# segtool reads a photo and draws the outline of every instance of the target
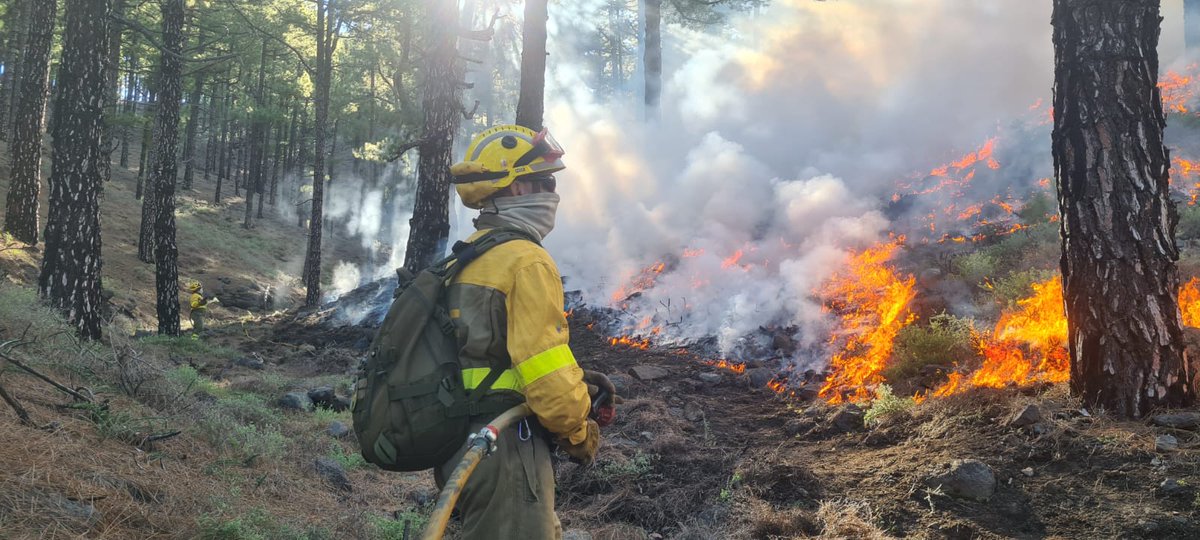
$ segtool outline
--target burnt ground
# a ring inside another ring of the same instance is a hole
[[[867,428],[860,409],[783,397],[742,373],[719,368],[683,349],[660,350],[610,345],[606,338],[590,330],[587,312],[572,317],[572,346],[583,367],[611,374],[627,401],[619,408],[617,422],[603,431],[604,441],[596,465],[586,470],[565,461],[557,463],[559,514],[566,530],[588,530],[593,538],[642,538],[655,533],[667,538],[791,538],[817,536],[829,538],[1200,538],[1199,435],[1191,431],[1114,420],[1082,410],[1062,386],[993,390],[983,389],[906,408]],[[317,315],[310,313],[274,321],[271,335],[238,345],[281,360],[281,370],[300,377],[348,372],[356,362],[366,329],[303,324]],[[978,460],[992,469],[997,487],[987,500],[966,499],[926,479],[948,468],[954,460]],[[1042,419],[1023,428],[1010,424],[1010,418],[1032,404]],[[1166,433],[1178,438],[1180,450],[1155,452],[1155,437]],[[660,367],[661,373],[640,373],[647,381],[634,373]],[[430,489],[420,479],[413,489]]]

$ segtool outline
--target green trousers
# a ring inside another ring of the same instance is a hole
[[[204,329],[204,322],[206,310],[200,309],[193,309],[190,313],[190,318],[193,324],[192,333],[201,333]]]
[[[561,525],[554,511],[555,480],[550,457],[550,450],[542,429],[532,419],[526,425],[523,421],[499,434],[496,452],[481,461],[467,482],[457,504],[461,518],[461,537],[465,540],[559,540],[562,536]],[[456,456],[435,471],[435,479],[440,490],[466,451],[465,443]],[[483,420],[471,423],[471,433],[478,432],[488,421]]]

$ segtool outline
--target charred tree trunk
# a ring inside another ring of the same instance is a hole
[[[538,131],[542,130],[544,111],[544,96],[547,49],[547,32],[546,27],[548,19],[547,0],[526,0],[525,4],[522,43],[520,89],[519,99],[516,114],[516,124]]]
[[[663,0],[645,0],[645,41],[644,66],[646,119],[651,120],[658,118],[662,84],[661,4]]]
[[[1053,151],[1060,206],[1065,307],[1068,319],[1072,390],[1088,407],[1099,408],[1121,417],[1141,417],[1157,407],[1189,405],[1194,399],[1184,358],[1181,317],[1177,303],[1178,277],[1175,263],[1179,255],[1174,236],[1178,215],[1168,192],[1170,159],[1163,141],[1165,122],[1158,82],[1159,0],[1054,0],[1053,23],[1056,54]]]
[[[141,121],[142,131],[139,158],[139,167],[135,192],[135,200],[144,198],[146,172],[153,156],[150,155],[153,139],[154,118],[156,114],[156,103],[157,97],[155,93],[151,93]]]
[[[452,160],[453,141],[459,127],[463,109],[461,98],[463,72],[459,65],[457,49],[457,32],[446,29],[457,29],[457,2],[427,1],[430,18],[430,24],[427,45],[423,92],[424,132],[419,149],[418,182],[406,251],[404,266],[413,271],[425,268],[444,252],[449,232],[449,170]]]
[[[222,186],[224,181],[228,179],[229,144],[230,140],[230,127],[229,116],[231,104],[231,97],[232,89],[228,78],[225,85],[225,90],[221,116],[220,139],[219,146],[220,146],[217,164],[217,178],[214,195],[214,203],[219,205],[222,201]]]
[[[306,288],[305,306],[316,306],[320,300],[321,248],[323,216],[324,178],[326,171],[325,157],[326,131],[330,105],[330,91],[332,75],[332,57],[337,45],[337,24],[334,17],[336,0],[317,0],[317,59],[315,70],[314,104],[315,108],[313,182],[311,210],[303,280]]]
[[[39,215],[39,199],[41,180],[42,137],[48,89],[50,50],[56,18],[56,2],[33,2],[29,7],[29,36],[22,63],[25,71],[17,97],[20,102],[13,120],[13,133],[10,146],[11,182],[7,196],[4,229],[22,242],[35,245],[38,241]]]
[[[8,140],[9,116],[12,102],[17,99],[17,92],[13,75],[14,68],[19,62],[22,52],[19,41],[19,26],[22,22],[22,13],[24,0],[15,0],[10,3],[3,20],[3,26],[6,31],[4,36],[0,38],[0,44],[3,48],[0,52],[0,60],[3,64],[4,69],[0,76],[0,140]]]
[[[65,24],[61,65],[58,73],[52,133],[53,149],[48,218],[45,233],[45,249],[39,280],[39,294],[60,310],[85,338],[98,339],[101,334],[101,269],[102,263],[99,200],[103,185],[102,171],[98,163],[103,159],[104,87],[110,8],[110,0],[65,0]]]
[[[161,75],[158,87],[160,92],[155,132],[158,136],[149,181],[153,188],[147,200],[154,199],[154,214],[153,248],[155,268],[156,306],[159,334],[175,336],[180,334],[180,315],[174,194],[177,172],[176,154],[178,145],[180,113],[183,81],[183,65],[180,57],[183,47],[184,0],[162,0],[162,44]]]

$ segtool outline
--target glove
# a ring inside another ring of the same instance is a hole
[[[580,464],[585,467],[589,466],[593,463],[599,447],[600,439],[599,427],[596,421],[588,419],[587,424],[587,434],[585,439],[578,444],[571,444],[569,440],[565,438],[557,440],[559,447],[570,456],[572,461]]]
[[[209,303],[219,303],[219,298],[215,297],[211,298],[213,299],[208,300]]]
[[[607,376],[599,372],[584,370],[583,380],[587,383],[589,394],[592,400],[591,416],[600,427],[607,427],[615,421],[616,415],[615,404],[622,402],[617,394],[615,386]]]

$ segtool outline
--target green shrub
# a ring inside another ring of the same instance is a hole
[[[263,398],[256,394],[241,392],[231,392],[226,395],[219,397],[215,406],[220,412],[228,415],[243,423],[264,426],[280,424],[281,418],[278,412],[269,406]]]
[[[1177,238],[1183,240],[1200,239],[1200,206],[1179,205],[1179,221],[1177,227]]]
[[[77,359],[97,355],[101,351],[99,343],[83,341],[78,338],[75,330],[57,311],[41,302],[34,289],[0,282],[0,341],[24,337],[29,344],[18,349],[26,358],[33,359],[54,358],[57,365],[78,371],[88,371]]]
[[[915,405],[915,400],[910,397],[899,397],[894,394],[890,386],[883,384],[876,387],[875,398],[864,414],[864,424],[869,427],[880,424],[889,419],[908,414]]]
[[[312,417],[314,422],[317,426],[323,427],[327,426],[334,421],[340,421],[348,424],[351,420],[351,414],[348,410],[339,412],[329,408],[318,406],[314,409]]]
[[[956,258],[954,261],[955,272],[959,275],[967,282],[976,285],[983,283],[986,279],[996,275],[997,263],[996,258],[992,255],[984,251],[976,251]]]
[[[208,514],[202,514],[197,520],[197,538],[201,540],[294,540],[298,539],[315,540],[330,538],[328,531],[317,529],[302,531],[281,523],[263,509],[255,508],[246,513],[232,517]]]
[[[993,282],[990,287],[993,300],[1002,309],[1011,309],[1016,307],[1018,300],[1029,297],[1032,293],[1032,285],[1049,280],[1057,275],[1057,271],[1053,270],[1032,269],[1021,271],[1013,272]]]
[[[596,473],[599,478],[610,481],[621,478],[635,478],[640,477],[648,473],[652,469],[654,460],[657,456],[643,453],[639,451],[630,460],[616,461],[611,461],[604,463],[596,469]]]
[[[886,380],[895,383],[917,375],[926,366],[941,365],[966,364],[979,357],[974,320],[942,313],[931,317],[927,326],[911,325],[901,329],[896,338],[891,362],[882,374]]]
[[[372,540],[407,540],[413,538],[417,538],[426,525],[429,516],[420,513],[408,511],[399,514],[394,520],[383,516],[373,515],[369,516]]]
[[[196,426],[200,435],[215,447],[230,453],[244,461],[250,461],[257,458],[276,460],[282,458],[287,448],[287,440],[277,427],[273,425],[244,424],[228,413],[221,411],[219,407],[211,407],[203,413]]]
[[[361,454],[357,452],[351,452],[347,453],[341,445],[335,443],[328,456],[342,465],[347,470],[367,467],[368,464]]]
[[[195,339],[190,336],[173,336],[157,335],[143,338],[139,341],[142,346],[150,350],[156,350],[163,351],[172,356],[186,358],[208,359],[215,358],[231,360],[239,356],[238,351],[199,339]]]

